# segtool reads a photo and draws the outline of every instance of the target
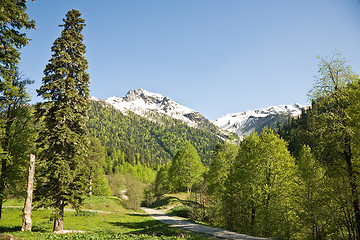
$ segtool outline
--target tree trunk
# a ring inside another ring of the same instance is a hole
[[[352,160],[351,147],[349,139],[346,139],[346,143],[345,151],[344,156],[345,154],[345,159],[347,166],[347,170],[349,174],[351,190],[352,197],[352,201],[354,212],[355,217],[356,233],[355,239],[360,239],[360,214],[359,197],[359,193],[357,181],[356,174],[354,171],[352,164]]]
[[[31,212],[31,208],[33,196],[33,187],[35,168],[35,155],[31,154],[30,156],[29,171],[27,189],[26,198],[23,211],[23,216],[22,231],[31,231],[32,225]]]
[[[251,234],[255,234],[256,233],[255,228],[255,217],[256,215],[255,204],[253,201],[251,208],[251,215],[250,228]]]
[[[3,155],[4,158],[1,161],[1,165],[0,182],[0,220],[2,216],[2,207],[4,199],[5,189],[5,184],[7,164],[6,165],[7,161],[6,159]]]
[[[60,207],[57,209],[55,209],[55,215],[53,231],[59,231],[63,230],[63,223],[64,207],[63,200],[61,200],[60,203]]]

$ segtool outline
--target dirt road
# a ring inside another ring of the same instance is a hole
[[[165,213],[165,211],[158,210],[147,208],[141,208],[146,212],[155,219],[172,226],[181,228],[190,231],[195,232],[202,233],[215,236],[221,238],[227,239],[250,240],[270,240],[266,238],[255,237],[237,233],[222,229],[216,228],[211,227],[187,221],[177,217],[171,216]]]

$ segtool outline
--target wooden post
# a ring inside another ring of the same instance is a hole
[[[31,209],[33,194],[33,187],[35,168],[35,155],[31,154],[30,155],[29,172],[28,179],[27,190],[25,202],[23,212],[23,216],[22,231],[31,231],[32,226],[31,213]]]

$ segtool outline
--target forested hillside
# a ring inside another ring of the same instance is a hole
[[[156,123],[133,113],[129,112],[125,115],[118,110],[103,101],[91,101],[91,106],[89,112],[89,120],[87,124],[89,130],[91,134],[101,140],[102,144],[107,147],[109,156],[112,156],[113,165],[122,164],[124,161],[132,164],[136,163],[140,163],[151,167],[155,167],[170,161],[177,151],[188,141],[195,147],[199,154],[203,163],[207,165],[217,143],[222,143],[223,141],[220,136],[213,134],[214,129],[204,128],[193,128],[178,120],[176,120],[164,115],[157,115]]]

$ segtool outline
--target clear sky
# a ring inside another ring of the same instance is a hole
[[[274,105],[300,103],[307,104],[307,93],[312,87],[317,70],[317,56],[331,56],[337,48],[349,62],[355,72],[360,74],[360,0],[101,0],[39,0],[28,3],[28,14],[36,23],[37,30],[28,31],[28,36],[33,40],[22,51],[20,72],[36,81],[29,89],[34,103],[40,100],[35,91],[41,84],[44,69],[51,56],[50,49],[55,39],[60,36],[62,20],[68,10],[79,9],[87,25],[83,32],[87,49],[86,57],[89,63],[89,71],[91,79],[91,95],[103,99],[113,96],[122,97],[131,89],[143,88],[149,91],[163,94],[213,120],[227,113],[240,112]]]

